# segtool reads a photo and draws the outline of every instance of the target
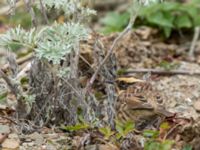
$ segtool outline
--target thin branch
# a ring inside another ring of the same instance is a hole
[[[1,115],[0,116],[1,117],[4,119],[6,119],[12,122],[17,125],[19,124],[12,118],[8,117],[4,115],[5,116]]]
[[[199,37],[200,31],[200,27],[196,27],[195,30],[195,31],[191,45],[189,52],[189,56],[190,58],[194,58],[194,53],[197,42]]]
[[[17,64],[20,65],[32,59],[33,58],[33,54],[31,53],[23,57],[16,60]],[[3,71],[7,69],[9,66],[9,64],[5,64],[2,68]]]
[[[44,7],[42,0],[40,0],[40,3],[41,11],[45,20],[46,24],[49,24],[49,21]]]
[[[164,141],[168,138],[170,134],[171,134],[180,126],[181,126],[180,122],[179,124],[177,124],[168,131],[164,137],[163,140]]]
[[[85,95],[81,94],[81,92],[80,92],[72,85],[65,79],[63,78],[61,78],[65,83],[69,85],[76,94],[80,99],[84,98],[84,96]],[[89,108],[89,107],[85,100],[82,101],[87,108]]]
[[[139,73],[149,73],[153,74],[166,75],[178,75],[176,74],[183,75],[200,75],[200,72],[196,71],[192,71],[180,70],[170,70],[170,71],[158,69],[129,69],[131,70],[123,71],[124,74]]]
[[[86,87],[86,92],[89,88],[90,90],[90,88],[94,82],[99,72],[103,66],[107,61],[108,59],[112,54],[115,48],[118,43],[132,28],[134,24],[135,20],[137,16],[137,11],[130,19],[129,23],[125,29],[116,37],[112,44],[110,50],[109,48],[108,52],[105,57],[97,68],[90,80]]]
[[[35,13],[33,8],[32,5],[31,1],[28,1],[24,0],[25,5],[26,3],[26,8],[27,10],[30,14],[31,15],[31,19],[32,23],[35,28],[37,27],[37,23]]]
[[[4,6],[6,7],[1,7],[0,10],[0,15],[5,15],[9,13],[9,12],[12,8],[9,6]],[[17,8],[22,6],[25,4],[21,1],[18,1],[15,6]]]
[[[12,93],[16,96],[17,96],[18,92],[19,92],[16,86],[12,81],[13,80],[10,80],[4,72],[0,69],[0,77],[2,77],[7,84]]]
[[[26,73],[26,72],[30,70],[31,66],[31,62],[29,62],[17,75],[15,79],[18,80],[23,77]]]

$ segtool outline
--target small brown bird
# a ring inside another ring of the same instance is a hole
[[[153,125],[159,127],[159,125],[163,119],[163,118],[173,116],[173,114],[169,112],[160,104],[159,103],[161,97],[159,93],[155,90],[149,82],[138,82],[130,86],[123,92],[119,95],[118,100],[116,107],[117,119],[123,122],[129,121],[133,121],[136,125],[136,128],[140,129],[144,129],[146,126]],[[158,124],[156,125],[153,124]]]

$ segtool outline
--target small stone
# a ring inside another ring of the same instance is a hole
[[[14,133],[10,134],[9,134],[8,138],[13,139],[19,139],[18,135]]]
[[[27,146],[31,147],[35,145],[34,142],[29,142],[31,143],[27,143]]]
[[[32,142],[33,140],[29,138],[25,139],[25,142]]]
[[[96,145],[87,145],[85,148],[85,150],[94,150],[98,149],[98,146]]]
[[[100,144],[99,146],[99,150],[119,150],[116,146],[109,144],[110,145],[106,144],[107,145]]]
[[[5,125],[0,125],[0,134],[7,134],[11,131],[10,130],[9,126]]]
[[[47,150],[57,150],[57,149],[54,145],[50,144],[47,144],[46,147]]]
[[[199,100],[195,102],[194,103],[193,105],[195,109],[197,112],[200,112],[200,100]]]
[[[34,132],[34,133],[29,135],[29,138],[35,141],[36,145],[42,145],[42,144],[44,140],[43,136],[40,134],[36,132]]]
[[[19,145],[19,141],[12,139],[6,139],[2,144],[2,148],[7,149],[11,149],[15,150],[16,149],[17,150],[18,149],[20,144]]]
[[[25,145],[26,147],[28,143],[25,142],[25,143],[20,144],[25,147]]]

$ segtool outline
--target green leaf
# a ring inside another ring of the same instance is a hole
[[[124,137],[129,133],[134,130],[135,125],[134,124],[132,121],[128,121],[124,123],[123,123],[118,120],[116,120],[116,129],[118,133],[118,137]]]
[[[176,26],[176,27],[180,29],[181,28],[188,28],[192,27],[192,23],[189,17],[190,16],[185,15],[181,15],[177,17],[175,22]]]
[[[105,139],[109,139],[111,135],[112,136],[114,133],[111,129],[110,127],[102,127],[104,128],[99,128],[99,130],[105,137]]]
[[[104,33],[109,33],[119,31],[123,29],[128,23],[130,16],[130,14],[126,12],[121,14],[115,12],[112,12],[108,13],[103,19],[102,18],[100,22],[104,24],[102,25],[106,25],[105,26],[102,31]]]
[[[194,24],[195,28],[196,26],[200,26],[200,13],[195,16],[192,16],[192,17]]]
[[[169,140],[165,140],[167,141],[163,141],[160,146],[160,150],[171,150],[172,148],[172,144],[173,146],[174,142]]]
[[[27,84],[28,84],[29,80],[29,78],[28,77],[24,77],[22,78],[21,78],[20,82],[22,85]]]
[[[149,141],[148,141],[145,143],[144,150],[171,150],[174,143],[173,141],[167,140],[164,141],[160,143],[161,142],[156,141],[152,140],[154,141],[151,140]]]
[[[120,31],[120,30],[121,29],[110,26],[107,26],[103,27],[100,31],[101,33],[106,34],[107,34]]]
[[[129,121],[124,125],[124,132],[126,136],[129,132],[133,131],[134,127],[135,127],[133,122]]]
[[[147,19],[148,19],[149,22],[163,27],[168,27],[172,28],[174,27],[173,23],[174,19],[174,16],[169,13],[163,12],[156,12],[154,13],[149,15]]]
[[[158,137],[159,133],[159,131],[149,130],[144,130],[143,133],[144,136],[147,137],[155,138]]]
[[[60,127],[64,130],[71,131],[77,131],[85,129],[88,129],[90,126],[89,125],[85,123],[86,124],[77,124],[73,126],[64,126]]]
[[[185,147],[181,150],[192,150],[192,146],[191,145],[188,145],[184,146]]]
[[[182,6],[178,7],[176,11],[179,12],[181,12],[187,15],[187,13],[190,17],[194,16],[197,16],[199,13],[198,9],[200,8],[196,7],[196,5],[192,4],[186,4],[188,5],[184,4],[186,5],[180,5]]]
[[[123,131],[124,131],[122,126],[121,126],[118,124],[116,124],[116,129],[119,135],[123,137],[125,136]]]
[[[6,102],[7,96],[7,92],[1,92],[0,95],[0,105],[2,102],[2,104]]]
[[[130,16],[128,12],[120,14],[115,12],[111,12],[107,14],[106,17],[101,20],[101,21],[104,25],[111,26],[116,28],[120,28],[119,29],[126,25],[128,22]]]
[[[172,28],[166,27],[163,28],[165,37],[168,38],[170,37],[172,30]]]
[[[170,127],[168,123],[169,122],[163,122],[160,126],[161,129],[169,129]]]
[[[146,142],[144,146],[144,150],[161,150],[160,147],[160,143],[158,142],[153,141],[149,141],[147,142]]]
[[[161,6],[161,10],[170,12],[171,11],[178,10],[176,9],[180,7],[180,3],[174,2],[165,2],[160,4]]]

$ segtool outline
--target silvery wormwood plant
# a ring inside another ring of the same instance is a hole
[[[8,30],[5,34],[1,34],[0,37],[0,46],[3,46],[8,48],[13,44],[18,44],[34,50],[37,57],[41,59],[46,59],[53,62],[53,64],[59,64],[62,59],[64,59],[64,56],[72,51],[77,43],[81,40],[82,40],[86,39],[88,34],[88,30],[82,25],[78,23],[65,23],[61,24],[55,23],[51,26],[44,27],[39,30],[37,30],[33,28],[28,31],[27,31],[23,29],[19,26],[17,28]]]
[[[80,0],[56,0],[58,1],[52,0],[35,0],[33,4],[39,9],[42,1],[42,5],[44,6],[45,10],[49,10],[53,8],[58,11],[63,11],[66,17],[68,16],[76,14],[77,17],[76,20],[72,20],[67,23],[60,24],[56,23],[50,26],[43,27],[38,30],[38,29],[33,28],[28,31],[25,30],[19,26],[13,29],[11,29],[4,34],[0,34],[0,45],[10,49],[11,44],[18,44],[31,49],[35,51],[36,56],[41,59],[46,59],[53,62],[53,64],[59,64],[60,60],[64,59],[65,55],[70,53],[77,45],[80,40],[86,39],[89,32],[80,21],[85,20],[91,15],[96,13],[95,11],[88,8],[82,7]],[[9,4],[15,5],[16,0],[8,0]],[[29,2],[29,0],[26,1]]]
[[[96,14],[96,11],[93,10],[88,8],[82,7],[82,3],[81,1],[83,0],[56,0],[58,1],[52,0],[47,0],[43,1],[43,4],[46,10],[50,10],[51,8],[55,8],[57,10],[62,10],[65,14],[65,16],[68,16],[73,15],[79,13],[79,17],[80,16],[83,18],[87,17],[93,14]],[[40,8],[40,1],[38,0],[36,0],[35,5],[36,3],[37,8]]]

